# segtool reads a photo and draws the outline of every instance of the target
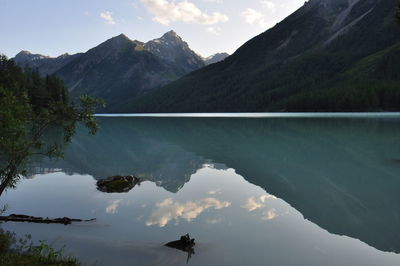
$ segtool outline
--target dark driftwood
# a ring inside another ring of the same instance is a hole
[[[8,216],[0,216],[0,221],[4,221],[6,222],[10,221],[15,222],[26,222],[35,223],[56,224],[62,224],[67,225],[72,223],[73,222],[89,222],[97,220],[95,219],[86,220],[78,219],[72,219],[67,217],[51,219],[47,218],[23,215],[12,214]]]

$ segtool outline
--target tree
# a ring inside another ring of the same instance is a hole
[[[397,18],[399,23],[400,23],[400,1],[399,1],[396,13]]]
[[[97,121],[93,115],[95,108],[100,102],[87,96],[82,96],[79,104],[68,103],[67,90],[62,81],[52,75],[43,80],[36,71],[22,70],[16,66],[14,62],[0,55],[0,171],[0,196],[7,187],[13,187],[24,172],[24,168],[27,161],[32,155],[41,155],[49,157],[62,157],[62,144],[70,141],[75,131],[76,124],[80,122],[85,124],[91,134],[95,134],[98,128]],[[57,143],[47,144],[43,138],[45,133],[53,127],[60,127],[64,134],[63,143]]]

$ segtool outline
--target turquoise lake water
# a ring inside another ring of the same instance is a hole
[[[66,246],[65,253],[74,255],[89,265],[187,265],[287,265],[372,265],[400,265],[400,113],[351,114],[233,114],[99,115],[101,129],[96,136],[91,136],[82,128],[78,128],[76,135],[65,150],[65,159],[58,161],[43,160],[32,163],[29,177],[21,181],[15,190],[9,190],[0,200],[0,205],[8,204],[7,214],[16,213],[48,217],[97,218],[95,222],[74,224],[69,226],[33,224],[3,223],[1,227],[21,235],[30,233],[35,241],[44,239],[55,247]],[[104,193],[97,190],[96,181],[115,175],[135,175],[144,181],[127,193]],[[162,246],[186,233],[196,239],[195,253],[188,258],[189,254]]]

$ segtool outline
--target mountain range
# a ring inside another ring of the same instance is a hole
[[[226,59],[230,55],[227,53],[218,53],[211,56],[204,58],[204,61],[206,65],[210,65],[216,63],[217,63]]]
[[[147,42],[133,41],[121,34],[82,54],[70,55],[66,54],[56,58],[30,54],[24,50],[14,58],[20,66],[26,65],[37,68],[42,75],[55,74],[63,79],[74,97],[85,94],[106,100],[108,104],[107,112],[135,113],[140,112],[252,112],[279,111],[400,111],[400,32],[400,26],[396,18],[397,0],[309,0],[300,8],[277,25],[248,41],[232,55],[217,54],[209,58],[201,58],[172,30],[160,38]]]
[[[85,53],[81,53],[73,55],[65,54],[55,58],[25,51],[18,53],[14,59],[19,66],[24,67],[36,68],[41,75],[55,74],[63,79],[73,97],[77,97],[84,94],[103,99],[108,103],[108,111],[121,104],[127,99],[132,99],[144,92],[153,88],[167,84],[186,74],[203,67],[207,64],[214,63],[225,58],[226,54],[218,54],[205,59],[198,55],[190,49],[188,44],[181,39],[174,31],[169,31],[160,38],[152,40],[146,43],[135,40],[131,40],[123,34],[110,39]]]
[[[386,111],[400,110],[400,43],[400,26],[396,18],[397,0],[310,0],[295,12],[272,28],[247,42],[232,55],[223,61],[197,70],[165,86],[152,90],[122,106],[119,112],[251,112],[274,111]]]

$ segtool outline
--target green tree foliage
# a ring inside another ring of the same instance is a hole
[[[397,18],[399,23],[400,23],[400,1],[399,1],[396,13]]]
[[[86,96],[81,97],[80,104],[69,103],[67,89],[61,80],[54,76],[48,76],[42,79],[36,70],[25,69],[23,72],[15,63],[0,54],[0,171],[0,196],[7,187],[14,186],[23,170],[25,163],[30,156],[36,154],[51,157],[57,157],[62,156],[61,143],[46,144],[43,138],[46,131],[53,127],[63,128],[64,142],[69,142],[74,133],[76,124],[80,122],[84,123],[92,134],[96,132],[98,125],[93,115],[96,106],[99,102]]]

